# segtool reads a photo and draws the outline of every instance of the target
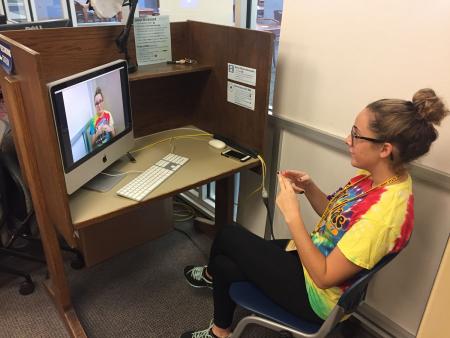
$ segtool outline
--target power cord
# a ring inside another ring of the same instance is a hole
[[[273,229],[273,218],[269,205],[269,195],[265,187],[265,183],[267,170],[266,164],[262,156],[261,155],[257,155],[257,156],[261,163],[262,167],[262,171],[261,196],[264,204],[266,208],[269,219],[269,222],[270,232],[273,240],[275,240],[275,237]]]
[[[195,211],[192,207],[187,204],[179,202],[174,202],[174,221],[177,222],[184,222],[193,219],[195,216]],[[208,256],[202,249],[189,234],[185,231],[175,226],[174,225],[174,230],[186,236],[205,258],[207,262]]]
[[[269,226],[272,239],[274,240],[276,239],[274,234],[273,225],[273,218],[269,205],[269,196],[266,189],[264,188],[263,187],[262,195],[262,199],[267,211],[268,216],[269,220]]]
[[[257,155],[257,157],[261,163],[262,171],[262,178],[261,185],[256,189],[249,194],[243,201],[247,201],[250,197],[256,193],[261,190],[261,196],[264,204],[266,208],[269,219],[269,223],[270,231],[272,239],[275,239],[275,237],[273,229],[273,218],[272,213],[269,206],[269,195],[265,187],[266,176],[267,170],[266,164],[262,156],[261,155]]]
[[[173,203],[174,207],[174,211],[173,213],[175,222],[182,222],[190,220],[194,218],[195,217],[195,213],[194,209],[190,206],[184,203],[179,202],[175,202]]]
[[[134,154],[144,149],[149,148],[161,143],[168,141],[170,141],[170,146],[172,149],[174,148],[173,141],[177,139],[188,138],[194,138],[202,136],[212,136],[212,134],[198,131],[200,132],[196,134],[183,135],[170,137],[158,141],[140,148],[134,150],[129,153]]]

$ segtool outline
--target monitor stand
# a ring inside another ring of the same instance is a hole
[[[117,170],[111,169],[106,169],[101,173],[100,173],[84,185],[83,188],[90,190],[101,192],[106,192],[110,190],[121,180],[126,176],[121,172]],[[120,175],[118,176],[111,176],[103,174],[104,173],[115,175]]]

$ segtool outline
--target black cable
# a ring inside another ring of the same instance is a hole
[[[275,240],[275,237],[273,229],[273,218],[269,205],[268,201],[268,197],[262,197],[264,205],[265,205],[268,214],[269,220],[269,222],[270,232],[273,240]]]
[[[174,227],[174,230],[181,233],[187,237],[192,243],[200,252],[205,258],[207,262],[209,259],[209,255],[206,254],[201,248],[193,239],[187,232],[176,227]]]

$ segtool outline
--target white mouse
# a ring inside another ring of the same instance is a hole
[[[209,141],[209,145],[214,148],[219,149],[223,149],[227,146],[226,145],[223,141],[216,139],[212,139]]]

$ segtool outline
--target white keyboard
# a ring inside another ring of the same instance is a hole
[[[118,195],[137,201],[142,201],[145,197],[147,195],[155,189],[167,179],[176,171],[190,159],[174,154],[170,153],[146,170],[116,192]]]

